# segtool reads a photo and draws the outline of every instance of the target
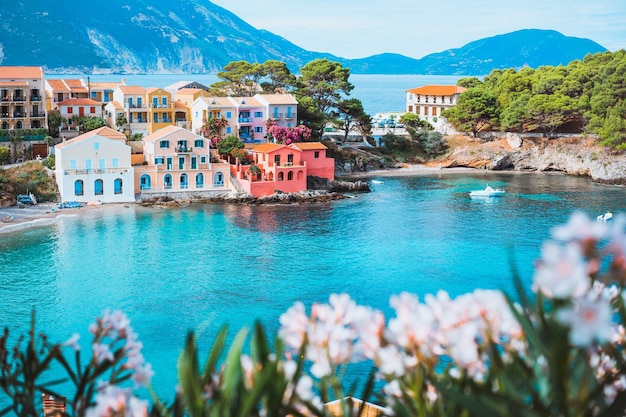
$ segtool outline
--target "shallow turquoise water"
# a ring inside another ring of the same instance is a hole
[[[526,284],[531,280],[533,263],[552,226],[564,223],[574,210],[583,210],[593,217],[607,211],[626,212],[626,189],[592,184],[588,179],[546,174],[482,174],[381,178],[384,184],[372,184],[372,192],[349,199],[322,204],[279,206],[193,205],[179,210],[133,207],[91,212],[81,216],[60,218],[55,226],[0,237],[0,325],[26,330],[32,308],[37,312],[38,327],[45,330],[56,341],[67,340],[75,330],[85,335],[82,345],[87,347],[86,328],[105,307],[125,311],[145,346],[145,356],[158,372],[153,381],[157,392],[170,399],[174,389],[176,359],[188,329],[199,329],[204,349],[222,324],[229,323],[233,335],[241,326],[251,326],[257,317],[272,331],[277,330],[278,316],[296,301],[325,302],[332,292],[347,292],[360,303],[388,311],[389,296],[405,290],[422,295],[444,289],[455,295],[479,288],[500,288],[512,292],[511,261],[515,264]],[[470,199],[467,192],[488,185],[506,189],[507,195],[494,199]]]

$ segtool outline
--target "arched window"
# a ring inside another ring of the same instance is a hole
[[[103,180],[99,179],[96,179],[94,183],[94,191],[95,195],[103,195]]]
[[[299,172],[298,170],[297,176],[297,180],[302,180],[304,177],[303,171],[301,169]]]
[[[224,177],[223,173],[219,172],[217,172],[214,176],[214,184],[213,184],[215,187],[224,186]]]
[[[274,175],[272,171],[271,170],[268,174],[268,181],[273,181],[274,179]]]
[[[196,188],[203,188],[204,184],[204,177],[202,173],[198,173],[196,176]]]
[[[77,196],[82,196],[84,193],[83,181],[81,180],[76,180],[74,184],[75,194]]]
[[[149,176],[150,175],[144,174],[140,177],[140,189],[143,190],[150,190],[151,188],[151,177]]]
[[[277,178],[278,181],[283,181],[284,179],[284,174],[282,171],[278,173]]]
[[[2,125],[2,129],[5,130],[9,129],[9,125],[8,122],[3,122]]]
[[[287,179],[288,181],[292,181],[293,179],[293,171],[289,171],[287,175]]]
[[[122,179],[118,179],[120,178],[114,180],[114,194],[122,194]]]
[[[183,189],[187,189],[188,187],[188,176],[186,173],[182,173],[180,177],[180,188]]]
[[[171,189],[172,187],[172,177],[170,174],[166,174],[164,177],[164,188],[167,189]]]
[[[21,129],[23,128],[23,124],[22,121],[17,121],[16,125],[16,129]]]

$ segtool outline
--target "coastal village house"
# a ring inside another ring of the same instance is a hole
[[[191,104],[191,112],[192,130],[196,131],[201,128],[205,121],[214,118],[225,118],[228,122],[225,135],[232,134],[236,135],[246,142],[262,142],[267,136],[265,122],[269,119],[273,119],[277,125],[284,127],[294,127],[297,122],[297,101],[291,94],[258,94],[253,97],[200,97]]]
[[[421,119],[426,120],[438,131],[445,134],[449,127],[445,119],[441,115],[443,111],[456,105],[458,98],[462,92],[466,91],[466,88],[452,85],[428,85],[406,90],[406,112],[418,115]]]
[[[61,143],[55,146],[55,176],[61,198],[64,201],[115,203],[135,201],[134,184],[134,169],[131,162],[131,149],[126,143],[126,137],[121,133],[107,127],[102,127]]]
[[[9,131],[13,131],[18,134],[27,129],[34,129],[47,128],[47,114],[45,106],[45,77],[41,67],[29,66],[0,66],[0,129],[5,132],[0,136],[0,146],[10,146]],[[45,135],[33,134],[29,132],[25,134],[21,134],[22,140],[33,142],[33,156],[39,155],[43,157],[47,156],[47,146],[43,142]],[[34,148],[39,145],[40,151]]]
[[[148,136],[143,139],[143,165],[135,166],[135,190],[143,196],[153,194],[182,196],[187,195],[208,195],[212,192],[232,191],[230,181],[229,164],[225,162],[218,162],[216,150],[211,151],[208,139],[177,126],[167,126]]]
[[[334,159],[326,157],[326,146],[319,142],[307,142],[305,143],[295,143],[288,146],[273,143],[251,144],[246,146],[251,156],[252,165],[231,164],[231,171],[240,184],[244,191],[255,197],[272,194],[276,191],[288,193],[296,193],[307,189],[307,176],[313,175],[334,180]],[[256,166],[259,172],[255,173],[251,170],[251,166]]]
[[[102,118],[102,106],[99,102],[86,98],[72,98],[56,103],[57,108],[64,120],[62,127],[64,129],[78,128],[73,119],[75,117],[95,117]]]

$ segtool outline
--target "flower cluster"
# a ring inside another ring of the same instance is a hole
[[[626,218],[618,217],[610,224],[597,222],[580,213],[574,213],[568,223],[553,230],[553,240],[545,244],[533,278],[533,305],[524,293],[520,294],[521,303],[515,303],[500,291],[478,290],[453,299],[444,291],[425,296],[423,303],[415,295],[404,293],[391,297],[390,303],[396,314],[386,324],[382,313],[357,305],[347,294],[331,295],[328,305],[314,304],[308,317],[303,303],[297,303],[280,317],[281,328],[279,334],[287,346],[296,351],[303,349],[305,358],[311,362],[311,373],[318,378],[328,378],[343,364],[363,358],[371,360],[386,383],[384,389],[390,406],[411,402],[402,406],[411,410],[442,409],[456,403],[448,397],[445,407],[439,400],[442,396],[441,387],[445,387],[448,396],[454,386],[471,386],[476,390],[475,397],[500,395],[503,389],[502,380],[536,378],[519,386],[519,402],[542,408],[554,401],[554,392],[546,391],[546,384],[559,393],[556,369],[569,370],[559,378],[574,378],[568,389],[590,390],[588,397],[573,395],[562,400],[565,407],[584,410],[602,409],[619,395],[626,395],[626,341],[624,326],[626,292],[622,292],[626,278]],[[593,395],[595,385],[604,387],[599,397]],[[466,393],[457,398],[458,403],[467,403]]]
[[[95,399],[96,405],[88,409],[86,413],[86,417],[147,417],[148,413],[148,406],[147,402],[136,398],[129,389],[124,389],[116,386],[106,385],[99,390]]]
[[[306,141],[311,137],[311,129],[303,125],[299,125],[295,127],[284,127],[278,126],[272,119],[266,120],[266,129],[271,139],[276,143],[287,145],[295,142]]]

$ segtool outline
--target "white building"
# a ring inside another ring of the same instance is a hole
[[[455,106],[460,95],[466,88],[453,85],[428,85],[406,90],[406,112],[417,114],[421,119],[426,120],[438,131],[445,134],[449,127],[447,121],[441,115],[443,111]]]
[[[84,134],[55,146],[55,175],[62,201],[95,202],[110,203],[135,202],[134,187],[134,171],[131,161],[131,148],[126,143],[126,137],[121,133],[107,127],[103,127]]]

